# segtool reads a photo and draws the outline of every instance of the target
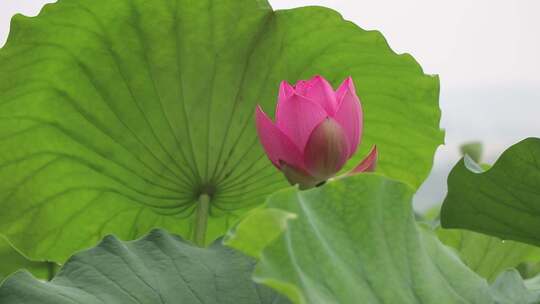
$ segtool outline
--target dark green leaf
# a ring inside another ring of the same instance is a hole
[[[190,303],[213,304],[217,303],[244,304],[284,304],[290,302],[267,288],[256,284],[250,279],[253,263],[251,259],[222,245],[218,241],[206,249],[192,246],[181,239],[160,230],[155,230],[142,239],[130,242],[122,242],[113,237],[108,237],[97,247],[77,254],[70,259],[52,281],[47,283],[40,282],[24,271],[11,275],[0,288],[0,303],[19,304],[110,304],[167,304]]]
[[[463,228],[495,236],[505,240],[516,240],[540,246],[540,138],[529,138],[513,146],[503,153],[497,162],[490,169],[485,172],[471,160],[466,158],[457,164],[450,174],[448,181],[448,194],[441,209],[441,225],[446,228]]]

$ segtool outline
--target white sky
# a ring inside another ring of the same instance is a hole
[[[540,0],[454,0],[450,1],[418,0],[385,0],[369,1],[345,0],[270,0],[275,9],[309,5],[321,5],[333,8],[338,11],[347,19],[366,29],[376,29],[382,32],[396,51],[412,53],[423,66],[426,72],[440,75],[445,87],[486,85],[516,83],[540,84],[538,72],[540,68]]]
[[[491,162],[508,146],[528,136],[540,136],[540,0],[456,0],[448,1],[426,0],[381,0],[373,1],[351,0],[269,0],[275,9],[287,8],[309,5],[323,5],[339,11],[345,18],[354,22],[363,28],[381,30],[395,51],[411,53],[421,64],[427,73],[441,75],[441,107],[443,111],[442,126],[447,131],[446,144],[438,150],[433,174],[421,191],[417,199],[418,207],[423,208],[431,203],[439,203],[444,197],[446,176],[451,166],[459,159],[458,146],[465,141],[481,140],[485,143],[486,159]],[[9,21],[12,15],[18,12],[28,15],[35,15],[43,4],[53,0],[0,0],[0,46],[5,42],[9,28]]]

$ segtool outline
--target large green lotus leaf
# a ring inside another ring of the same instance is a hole
[[[540,248],[530,245],[513,241],[504,241],[498,238],[475,232],[465,230],[453,229],[437,229],[437,234],[440,240],[446,245],[454,248],[467,266],[483,277],[493,282],[499,274],[510,268],[515,268],[520,264],[526,262],[540,262]]]
[[[510,239],[524,242],[540,246],[540,138],[529,138],[507,149],[492,167],[485,172],[470,159],[464,159],[455,166],[448,178],[448,193],[441,210],[441,225],[446,228],[463,228],[495,236],[505,240]]]
[[[295,303],[404,303],[493,303],[487,282],[465,266],[449,248],[441,244],[431,230],[417,225],[414,219],[411,204],[413,190],[404,184],[378,175],[366,174],[341,179],[312,190],[300,192],[295,189],[283,190],[268,198],[269,215],[265,225],[261,226],[247,217],[227,236],[226,243],[258,258],[259,262],[254,273],[254,281],[267,285],[287,295]],[[251,246],[250,241],[257,232],[266,237],[266,245]],[[289,221],[287,225],[281,225],[276,210],[282,211],[282,218],[291,218],[291,214],[296,214],[297,218]],[[274,233],[268,233],[269,226],[274,232],[281,229],[284,233],[276,238]],[[255,214],[260,219],[262,210]]]
[[[519,274],[516,270],[512,269],[504,272],[497,278],[491,287],[493,296],[496,304],[536,304],[540,303],[540,289],[538,286],[530,285],[523,281]]]
[[[269,304],[290,303],[287,299],[279,295],[268,288],[254,283],[250,278],[254,263],[252,259],[217,242],[207,248],[196,247],[177,237],[161,230],[154,230],[147,236],[137,241],[123,242],[113,237],[106,237],[97,247],[78,253],[69,259],[52,281],[44,283],[32,277],[28,272],[20,271],[8,278],[0,288],[0,303],[23,304],[99,304],[103,303],[134,304],[168,304],[189,303],[212,304],[217,303],[244,304]]]
[[[49,278],[51,269],[54,269],[54,264],[45,262],[35,262],[31,261],[25,257],[12,246],[5,238],[0,235],[0,282],[2,282],[4,278],[20,269],[25,269],[31,272],[36,277],[41,279],[45,279]]]
[[[420,66],[410,55],[395,55],[379,32],[362,30],[328,8],[312,7],[274,12],[264,0],[189,1],[185,0],[61,0],[48,6],[34,19],[15,15],[7,44],[0,52],[0,206],[0,231],[29,257],[63,261],[74,251],[94,244],[106,234],[113,233],[124,239],[133,239],[156,227],[162,227],[188,238],[192,238],[198,197],[210,194],[209,218],[206,241],[210,242],[223,233],[245,211],[262,202],[268,194],[286,185],[285,179],[266,158],[257,139],[253,120],[255,105],[259,102],[268,113],[274,111],[279,81],[294,81],[321,74],[330,79],[335,86],[350,74],[354,79],[366,113],[363,145],[348,167],[359,161],[375,143],[380,151],[379,172],[418,187],[430,170],[435,149],[442,141],[443,133],[439,130],[438,78],[424,75]]]

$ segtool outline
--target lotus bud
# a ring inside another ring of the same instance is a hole
[[[353,82],[351,77],[347,78],[335,92],[332,87],[322,76],[316,76],[308,81],[300,81],[293,86],[285,81],[281,83],[276,110],[276,120],[275,124],[258,105],[256,112],[256,123],[258,135],[266,154],[275,167],[282,171],[290,184],[298,184],[301,189],[311,188],[324,182],[338,173],[349,159],[354,155],[360,142],[362,130],[362,111],[360,101],[356,94]],[[367,157],[349,174],[374,170],[377,157],[377,151],[375,147]]]

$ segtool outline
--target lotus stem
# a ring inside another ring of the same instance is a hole
[[[196,213],[194,232],[194,241],[197,246],[201,247],[205,247],[205,238],[207,227],[208,218],[210,201],[210,196],[207,194],[201,194],[199,197]]]

